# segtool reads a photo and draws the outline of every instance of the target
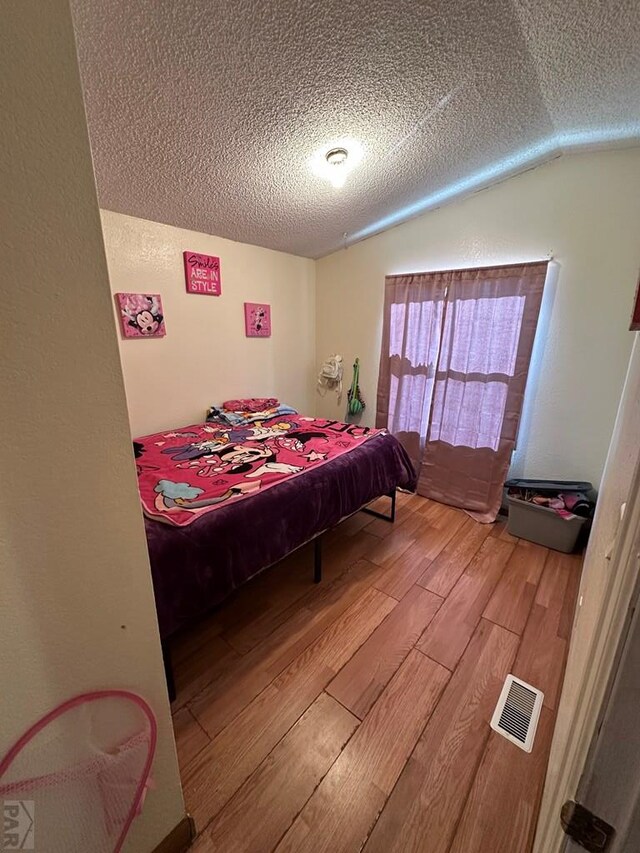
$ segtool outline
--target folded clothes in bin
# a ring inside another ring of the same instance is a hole
[[[593,493],[593,488],[591,483],[583,481],[563,481],[512,479],[505,483],[508,496],[517,499],[552,509],[561,517],[569,520],[578,516],[584,518],[592,518],[596,502],[588,495]]]
[[[585,518],[591,517],[593,509],[591,502],[582,493],[568,494],[559,494],[555,497],[550,497],[532,492],[524,491],[520,489],[508,489],[508,496],[517,498],[540,506],[544,506],[554,510],[561,517],[569,520],[579,516]]]

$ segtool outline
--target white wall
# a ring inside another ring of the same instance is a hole
[[[625,628],[625,621],[638,574],[638,549],[637,512],[638,496],[634,489],[640,457],[640,334],[629,333],[635,340],[604,471],[596,513],[582,570],[581,583],[571,636],[571,640],[551,751],[535,849],[536,853],[561,850],[563,838],[557,817],[562,803],[583,793],[579,790],[591,739],[594,734],[619,642]],[[597,811],[605,820],[612,820],[611,815]],[[628,802],[618,800],[617,805],[626,807]],[[621,518],[623,503],[627,509]]]
[[[119,339],[133,435],[140,435],[203,420],[206,407],[230,398],[273,395],[304,412],[314,412],[313,379],[315,368],[315,268],[312,260],[107,211],[101,211],[112,291],[161,293],[167,332],[163,339]],[[187,250],[221,257],[222,295],[218,297],[186,293],[182,252]],[[273,332],[270,338],[245,338],[243,302],[270,302]]]
[[[0,398],[2,487],[0,495],[0,755],[4,753],[24,730],[60,702],[87,690],[115,687],[134,689],[149,701],[159,718],[160,736],[153,773],[158,787],[148,795],[142,816],[136,821],[126,850],[142,853],[152,850],[185,815],[164,680],[149,566],[132,455],[123,383],[112,319],[111,300],[69,8],[65,0],[24,0],[2,7],[3,45],[0,58],[3,116],[0,125],[0,183],[5,213],[0,238],[3,299],[0,315]],[[37,849],[47,848],[36,796],[35,830]]]
[[[520,437],[512,465],[513,476],[585,478],[599,484],[633,339],[628,327],[640,262],[640,148],[624,150],[568,155],[482,192],[429,213],[317,262],[317,360],[337,351],[344,355],[348,373],[354,356],[361,357],[361,386],[367,401],[366,423],[373,424],[380,346],[384,275],[541,259],[552,253],[557,263],[557,284],[547,289],[534,355]],[[340,407],[332,396],[318,402],[319,414],[334,417],[344,414],[344,402]]]

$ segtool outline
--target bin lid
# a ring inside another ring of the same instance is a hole
[[[587,492],[591,491],[593,487],[591,483],[586,481],[574,481],[531,479],[524,479],[514,478],[506,481],[504,485],[508,488],[518,488],[541,492],[546,491],[561,492]]]

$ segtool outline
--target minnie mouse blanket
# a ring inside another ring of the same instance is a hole
[[[281,481],[321,465],[354,448],[384,431],[335,421],[289,415],[260,422],[235,427],[206,423],[135,439],[134,444],[142,504],[146,516],[178,526],[186,526],[202,515],[224,505],[244,499]]]

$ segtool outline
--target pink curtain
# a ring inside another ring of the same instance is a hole
[[[425,443],[443,322],[446,282],[433,274],[390,276],[386,278],[382,347],[378,383],[376,425],[387,429],[399,439],[407,451],[417,471],[419,470]]]
[[[405,444],[419,471],[418,492],[441,502],[462,508],[481,521],[493,521],[500,506],[503,486],[514,447],[547,269],[547,262],[455,271],[387,278],[382,358],[378,394],[378,425],[384,425]],[[406,316],[409,306],[396,304],[406,294],[429,301],[429,307],[410,309],[418,321],[403,327],[404,335],[399,338],[392,319]],[[431,359],[422,397],[405,397],[405,389],[413,390],[416,368],[413,358],[416,352]],[[403,290],[402,279],[420,280],[420,291]],[[394,339],[402,353],[392,356]],[[407,433],[396,427],[409,423],[412,429]]]

